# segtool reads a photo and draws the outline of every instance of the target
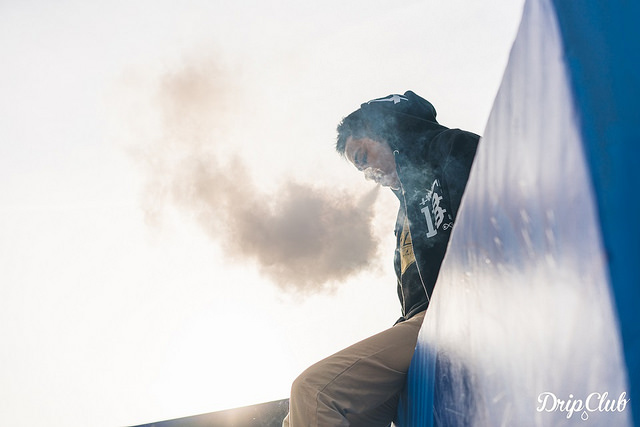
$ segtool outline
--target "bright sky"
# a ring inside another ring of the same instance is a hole
[[[374,203],[361,200],[373,187],[333,151],[336,124],[363,101],[411,89],[435,104],[441,124],[482,133],[503,72],[521,13],[523,1],[497,0],[489,3],[470,1],[325,0],[313,2],[248,0],[241,2],[201,0],[164,1],[123,0],[106,2],[25,0],[0,2],[0,425],[106,426],[138,424],[284,398],[295,375],[315,361],[393,324],[399,315],[392,265],[394,223],[397,204],[392,193],[382,190]],[[340,270],[341,260],[367,249],[371,255]],[[308,227],[300,218],[322,223],[322,227]]]

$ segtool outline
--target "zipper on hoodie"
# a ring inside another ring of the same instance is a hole
[[[404,186],[400,178],[401,174],[401,169],[399,164],[397,160],[397,155],[400,153],[397,149],[393,151],[394,159],[396,166],[396,172],[398,176],[400,183],[400,189],[402,196],[402,201],[405,215],[407,219],[407,226],[411,235],[412,243],[414,238],[411,229],[410,221],[408,219],[408,213],[406,197],[405,193]],[[415,263],[417,272],[423,288],[425,295],[427,299],[428,306],[430,302],[430,297],[428,293],[421,273],[419,264],[416,259]],[[403,305],[405,313],[408,315],[404,298],[404,292],[401,292],[403,297]],[[414,257],[415,255],[415,249],[414,251]]]

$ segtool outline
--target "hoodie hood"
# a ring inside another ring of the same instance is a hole
[[[405,152],[419,152],[438,134],[448,128],[439,124],[436,119],[437,113],[435,107],[430,102],[411,91],[406,91],[403,95],[394,94],[381,98],[377,98],[362,104],[360,110],[372,126],[376,134],[381,136],[391,147],[394,151]]]
[[[428,122],[437,123],[436,116],[437,114],[434,106],[427,100],[417,95],[412,91],[406,91],[403,95],[393,94],[386,97],[374,99],[362,104],[361,107],[363,110],[370,109],[381,109],[387,113],[391,113],[399,115],[403,115],[418,120],[423,120]]]

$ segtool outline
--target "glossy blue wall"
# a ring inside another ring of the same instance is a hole
[[[636,1],[605,0],[587,1],[553,0],[569,67],[574,98],[580,113],[580,127],[594,185],[604,244],[608,259],[611,284],[617,309],[632,400],[640,403],[640,319],[638,305],[640,301],[640,110],[638,103],[640,96],[640,3]],[[635,404],[634,424],[640,427],[640,404]]]

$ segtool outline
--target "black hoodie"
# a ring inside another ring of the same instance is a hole
[[[395,231],[397,243],[394,262],[398,281],[398,294],[402,307],[401,322],[426,309],[429,303],[447,247],[453,226],[474,158],[479,139],[478,135],[458,129],[450,129],[439,124],[436,120],[436,111],[432,104],[411,91],[373,100],[361,105],[362,112],[373,127],[372,132],[386,141],[394,152],[398,176],[402,187],[394,192],[401,202]]]

